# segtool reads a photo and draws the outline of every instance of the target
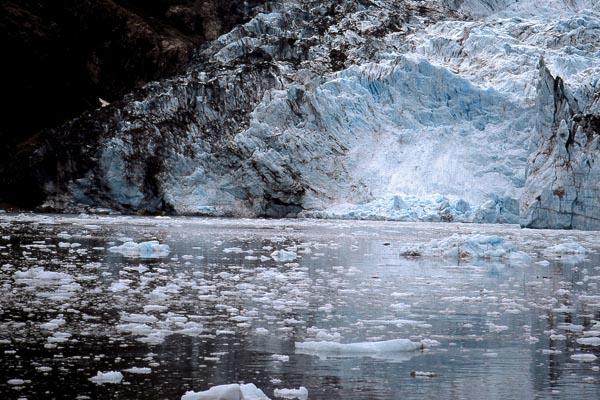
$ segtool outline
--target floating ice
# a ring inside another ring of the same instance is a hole
[[[585,338],[580,338],[575,341],[579,344],[580,344],[588,346],[600,346],[600,337],[583,337]]]
[[[130,373],[135,374],[150,374],[151,372],[151,368],[145,367],[133,367],[129,368],[122,371]]]
[[[154,259],[168,256],[170,252],[169,246],[165,244],[161,244],[157,241],[149,241],[137,243],[136,242],[128,241],[119,246],[113,246],[108,248],[109,252],[118,253],[128,258]]]
[[[65,324],[66,321],[62,318],[56,318],[40,325],[41,330],[42,329],[49,330],[49,331],[54,330],[61,326]]]
[[[357,204],[346,203],[333,205],[323,210],[305,211],[300,216],[319,218],[374,220],[450,222],[504,223],[518,223],[518,213],[515,206],[510,210],[504,205],[515,201],[508,198],[495,198],[477,206],[473,206],[463,199],[452,196],[447,197],[439,194],[426,195],[394,194],[387,194],[368,202]]]
[[[439,257],[483,259],[504,259],[515,262],[520,261],[526,262],[531,258],[525,253],[517,250],[515,246],[511,243],[498,236],[478,234],[464,236],[455,234],[443,239],[430,241],[428,244],[412,246],[405,246],[402,250],[402,255],[412,257],[424,256],[429,257]]]
[[[305,387],[301,386],[300,388],[294,389],[286,389],[288,388],[276,389],[274,391],[274,396],[277,397],[287,399],[291,399],[308,400],[308,391]]]
[[[421,342],[414,342],[408,339],[395,339],[384,341],[366,342],[346,343],[346,344],[330,341],[296,342],[295,345],[296,350],[300,352],[307,351],[313,353],[329,353],[352,354],[367,354],[390,352],[406,352],[418,350],[425,347]]]
[[[584,353],[580,353],[578,354],[574,354],[570,357],[572,360],[584,362],[592,362],[596,360],[597,358],[598,357],[593,354]]]
[[[121,383],[123,376],[121,372],[116,371],[112,371],[104,372],[98,371],[96,376],[89,378],[89,380],[97,384],[112,383]]]
[[[271,256],[273,260],[281,262],[292,261],[296,259],[297,257],[297,253],[293,251],[289,251],[285,250],[281,249],[283,250],[277,250],[271,253]]]
[[[289,356],[285,355],[277,354],[273,354],[271,357],[273,360],[281,362],[288,362],[289,360]]]
[[[577,242],[573,241],[569,241],[545,248],[542,252],[544,256],[553,258],[560,257],[566,255],[585,255],[588,251],[587,249]]]
[[[220,385],[212,387],[205,391],[199,392],[187,391],[181,398],[181,400],[270,400],[264,393],[253,384],[228,384],[226,385]]]
[[[62,283],[68,283],[73,281],[73,277],[71,275],[61,272],[46,271],[44,268],[39,267],[35,267],[25,271],[18,271],[14,273],[13,278],[19,283],[34,285],[54,285]]]
[[[153,323],[159,320],[155,317],[151,315],[132,313],[129,314],[122,314],[121,316],[121,320],[126,322],[137,323]]]
[[[410,375],[413,377],[429,377],[429,378],[438,376],[437,375],[437,374],[433,372],[423,371],[412,371]]]

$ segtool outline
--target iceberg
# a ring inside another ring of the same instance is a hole
[[[181,400],[270,400],[264,393],[253,384],[230,384],[214,386],[207,390],[199,392],[187,391],[181,398]]]
[[[113,246],[108,248],[109,252],[117,253],[129,258],[156,259],[168,256],[170,252],[169,246],[165,244],[161,244],[157,241],[147,241],[138,243],[130,241],[128,241],[119,246]]]
[[[276,389],[274,391],[274,396],[280,398],[289,399],[308,400],[308,391],[305,387],[301,387],[296,389],[286,389],[288,388]]]
[[[408,339],[393,339],[393,340],[369,342],[341,343],[330,341],[319,341],[297,342],[295,344],[296,351],[301,352],[307,351],[313,353],[329,353],[363,355],[367,355],[379,353],[408,352],[422,349],[426,346],[420,342],[414,342]]]
[[[121,383],[123,376],[121,372],[116,371],[112,371],[104,372],[98,371],[96,376],[89,378],[89,380],[99,385],[107,383],[116,384]]]

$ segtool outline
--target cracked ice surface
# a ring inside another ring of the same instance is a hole
[[[92,398],[194,398],[216,386],[228,384],[233,393],[251,382],[269,399],[286,392],[286,388],[305,388],[313,399],[363,399],[424,398],[454,389],[458,398],[563,398],[596,399],[600,394],[600,253],[600,239],[596,232],[522,230],[513,226],[316,220],[265,220],[23,215],[4,214],[0,219],[0,351],[4,352],[0,372],[0,392],[23,397],[58,396],[65,391]],[[122,243],[151,242],[169,246],[169,255],[142,260],[108,250]]]

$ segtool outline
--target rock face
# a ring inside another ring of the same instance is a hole
[[[39,130],[60,125],[87,110],[99,108],[100,98],[110,103],[145,83],[184,71],[191,61],[197,47],[204,42],[212,40],[255,15],[254,7],[263,0],[236,2],[225,0],[64,0],[48,1],[26,0],[7,0],[0,2],[0,46],[4,52],[2,67],[3,116],[0,126],[0,161],[0,171],[5,178],[13,173],[6,160],[16,152],[19,144],[32,140]],[[40,187],[25,187],[17,184],[17,188],[9,189],[4,185],[0,190],[1,199],[20,203],[35,202],[41,199]]]
[[[543,7],[533,0],[396,1],[392,0],[292,0],[269,2],[260,14],[204,46],[191,66],[179,76],[154,82],[103,109],[88,113],[21,146],[10,167],[4,171],[0,187],[39,187],[44,209],[67,211],[90,207],[104,207],[126,212],[139,212],[247,216],[302,216],[472,222],[518,222],[518,198],[546,185],[538,162],[527,172],[528,158],[545,144],[539,137],[558,130],[555,113],[569,124],[578,119],[584,133],[593,131],[595,103],[590,95],[599,83],[600,7],[595,0],[548,0]],[[564,85],[545,84],[562,75]],[[589,140],[587,154],[595,153]]]
[[[538,86],[539,127],[540,141],[537,151],[531,156],[526,186],[521,200],[522,218],[521,224],[526,227],[538,228],[585,229],[600,229],[600,91],[594,92],[595,87],[590,87],[588,92],[575,96],[560,77],[553,77],[542,61],[540,68],[540,78]]]

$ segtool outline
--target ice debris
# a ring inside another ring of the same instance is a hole
[[[511,243],[498,236],[478,234],[468,235],[467,236],[455,234],[452,236],[438,240],[433,240],[426,244],[413,246],[406,246],[401,250],[401,254],[408,257],[444,257],[466,259],[504,259],[515,262],[520,261],[527,262],[531,258],[525,253],[517,250],[515,246]]]
[[[168,256],[170,252],[169,246],[165,244],[161,244],[157,241],[147,241],[138,243],[130,241],[126,242],[119,246],[114,246],[108,248],[109,252],[118,253],[128,258],[155,259]]]
[[[97,384],[112,383],[121,383],[123,376],[121,372],[116,371],[112,371],[104,372],[98,371],[96,376],[89,378],[89,380]]]
[[[386,194],[371,201],[359,204],[347,203],[333,205],[323,210],[308,210],[301,213],[301,217],[307,217],[329,219],[387,220],[398,221],[455,222],[478,223],[518,223],[518,211],[516,200],[508,198],[501,198],[495,197],[479,205],[472,205],[463,199],[452,196],[447,196],[436,194],[429,195],[391,194]]]
[[[580,353],[578,354],[574,354],[570,357],[572,360],[584,362],[592,362],[596,360],[597,358],[598,357],[593,354],[584,353]]]
[[[300,352],[307,351],[313,353],[329,353],[352,354],[366,354],[390,352],[406,352],[418,350],[425,347],[422,342],[414,342],[408,339],[395,339],[391,340],[368,342],[341,343],[330,341],[321,341],[295,342],[295,349]]]
[[[294,389],[286,389],[288,388],[276,389],[274,391],[274,396],[280,398],[289,399],[308,400],[308,391],[305,387],[301,386],[300,388]]]
[[[569,241],[545,248],[542,252],[544,256],[553,258],[560,257],[564,255],[585,255],[588,251],[587,249],[577,242],[573,241]]]
[[[270,400],[264,393],[253,384],[230,384],[214,386],[207,390],[199,392],[187,391],[181,398],[181,400]]]
[[[295,260],[297,257],[297,253],[293,251],[283,250],[277,250],[271,253],[271,258],[276,261],[282,262],[286,262]]]
[[[151,372],[151,368],[145,367],[133,367],[129,368],[122,371],[130,373],[135,374],[150,374]]]

